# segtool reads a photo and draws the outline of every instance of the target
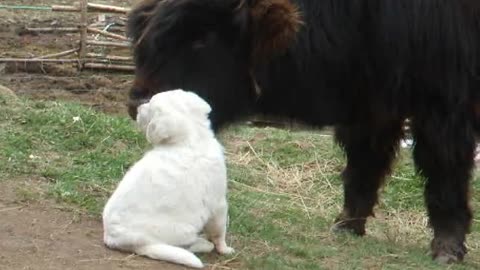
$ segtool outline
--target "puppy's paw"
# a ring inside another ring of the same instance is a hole
[[[189,251],[193,252],[194,253],[208,253],[214,250],[214,244],[207,240],[202,238],[198,238],[197,241],[190,246]]]
[[[233,254],[235,252],[234,248],[226,246],[225,247],[219,248],[217,248],[217,252],[222,255],[226,255]]]

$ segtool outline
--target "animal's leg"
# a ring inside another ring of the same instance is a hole
[[[445,113],[433,113],[429,112],[428,117],[421,118],[425,113],[415,119],[413,129],[416,142],[414,150],[414,158],[417,169],[426,179],[425,198],[428,211],[430,224],[433,228],[434,236],[431,245],[433,259],[441,262],[448,263],[462,260],[467,251],[464,243],[466,235],[469,231],[472,218],[472,214],[469,204],[469,181],[474,163],[475,141],[472,127],[468,120],[467,114],[451,112]]]
[[[134,229],[117,226],[109,227],[109,233],[105,235],[105,243],[108,247],[131,252],[157,260],[163,260],[196,268],[203,268],[203,264],[199,258],[195,256],[192,252],[181,247],[182,246],[190,246],[196,243],[198,238],[194,230],[191,226],[183,224],[161,224],[150,226],[146,225],[139,228]]]
[[[194,268],[203,268],[204,266],[200,259],[194,254],[192,252],[182,248],[162,243],[156,243],[154,244],[142,245],[135,248],[135,253],[139,255],[145,256],[150,258],[158,260],[162,260],[174,263],[181,264]]]
[[[196,241],[188,248],[188,250],[194,253],[208,253],[214,250],[214,244],[206,239],[202,238],[203,237],[198,237]]]
[[[225,201],[224,204],[219,208],[217,210],[212,217],[208,222],[205,227],[205,232],[208,238],[213,242],[218,253],[223,254],[230,254],[234,252],[234,249],[230,247],[226,244],[226,237],[228,213],[228,206]]]
[[[138,226],[128,226],[128,227],[119,225],[115,226],[110,226],[108,233],[105,233],[104,240],[106,245],[112,248],[124,250],[131,250],[134,246],[147,245],[153,243],[166,243],[164,244],[180,247],[189,247],[197,242],[198,234],[198,230],[189,224],[171,222],[173,223],[142,224],[138,224]]]
[[[333,230],[338,231],[348,230],[358,235],[365,235],[365,225],[367,217],[373,215],[373,208],[377,202],[378,196],[377,192],[384,180],[385,176],[389,173],[392,161],[395,157],[399,141],[403,134],[402,129],[403,121],[393,121],[388,126],[376,127],[371,128],[367,126],[343,127],[337,127],[336,132],[336,138],[340,145],[344,148],[347,158],[347,165],[342,174],[344,185],[344,205],[342,213],[337,218]]]

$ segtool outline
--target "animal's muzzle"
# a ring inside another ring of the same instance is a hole
[[[149,99],[130,99],[127,104],[128,109],[128,113],[133,120],[136,120],[137,115],[138,111],[138,107],[141,105],[149,102]]]

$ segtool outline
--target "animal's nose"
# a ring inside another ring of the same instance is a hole
[[[128,108],[128,113],[130,117],[134,120],[136,120],[137,115],[138,111],[138,107],[143,104],[147,103],[150,101],[147,99],[130,99],[128,102],[127,106]]]

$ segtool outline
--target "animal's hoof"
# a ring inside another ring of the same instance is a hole
[[[433,259],[438,262],[442,264],[449,264],[463,261],[464,257],[467,252],[467,250],[463,242],[452,238],[448,238],[438,237],[433,239],[431,244],[432,254]]]
[[[361,236],[365,235],[365,224],[366,218],[348,218],[343,215],[343,214],[340,214],[335,221],[334,225],[332,226],[331,231],[334,233],[340,233],[347,232],[352,233],[356,235]]]
[[[434,258],[435,261],[441,264],[449,264],[459,262],[459,258],[454,255],[445,253],[444,254],[440,254],[435,257]]]

